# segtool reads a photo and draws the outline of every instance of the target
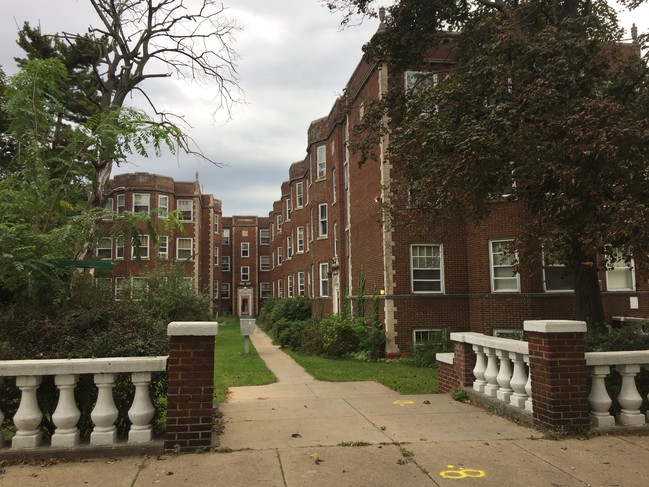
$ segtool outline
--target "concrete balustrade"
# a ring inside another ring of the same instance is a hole
[[[73,395],[81,374],[93,375],[98,392],[97,401],[90,415],[94,426],[90,440],[91,445],[114,445],[117,440],[115,421],[119,415],[113,399],[113,390],[118,374],[129,374],[135,387],[135,396],[128,414],[132,424],[128,441],[132,443],[152,441],[152,420],[154,411],[148,388],[151,381],[151,373],[167,371],[167,356],[156,357],[34,360],[0,361],[0,374],[2,378],[15,377],[16,385],[21,392],[20,403],[13,420],[17,432],[11,442],[11,449],[32,449],[42,445],[42,435],[41,424],[44,417],[37,400],[37,392],[44,376],[54,376],[54,382],[59,391],[59,398],[51,419],[56,427],[51,439],[51,446],[59,448],[74,448],[80,444],[80,435],[77,425],[81,416]],[[0,412],[0,416],[4,419],[4,413]]]
[[[524,325],[529,341],[519,341],[483,335],[478,333],[451,333],[450,337],[454,345],[454,353],[438,354],[440,392],[450,392],[459,387],[471,387],[475,392],[532,414],[534,423],[541,428],[561,428],[565,430],[580,430],[586,428],[644,427],[649,429],[649,411],[644,416],[641,411],[643,399],[639,393],[635,379],[643,366],[649,366],[649,351],[584,353],[585,322],[550,320],[545,321],[526,321]],[[622,384],[618,397],[612,398],[606,388],[606,380],[615,370],[621,375]],[[615,418],[610,411],[616,400],[620,411]],[[467,363],[474,364],[468,377]],[[591,384],[588,391],[588,378]]]

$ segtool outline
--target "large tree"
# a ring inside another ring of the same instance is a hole
[[[449,0],[403,0],[389,9],[384,28],[365,48],[368,55],[401,68],[424,64],[426,48],[448,36],[448,29],[457,31],[458,59],[452,73],[443,82],[406,93],[387,95],[359,130],[376,131],[386,114],[390,116],[390,155],[403,184],[395,185],[394,199],[402,201],[408,190],[411,207],[418,208],[435,223],[451,218],[485,218],[502,198],[503,188],[515,183],[514,197],[524,206],[524,226],[515,246],[528,256],[542,248],[552,261],[563,263],[574,281],[578,316],[592,324],[603,323],[604,317],[597,273],[606,254],[610,259],[643,260],[649,251],[649,89],[646,60],[641,58],[640,37],[632,45],[619,43],[622,33],[612,8],[603,0],[528,1],[494,0],[457,1]],[[370,14],[375,2],[364,0],[327,1],[330,7]],[[524,269],[527,263],[522,258],[518,268]]]
[[[134,96],[141,95],[152,111],[149,123],[157,124],[161,129],[176,134],[167,140],[169,145],[185,152],[205,157],[186,131],[182,129],[183,114],[166,113],[158,109],[151,92],[147,90],[146,80],[174,76],[191,81],[207,82],[215,85],[215,111],[222,107],[227,110],[238,100],[239,92],[236,76],[237,55],[232,48],[232,36],[238,29],[235,22],[225,17],[223,4],[211,0],[89,0],[99,18],[84,34],[66,33],[47,35],[26,24],[19,35],[19,44],[25,51],[28,59],[58,58],[68,69],[70,83],[66,99],[69,118],[61,117],[60,143],[65,144],[66,127],[95,118],[95,125],[101,126],[103,119],[116,117],[119,110]],[[102,206],[105,188],[114,165],[124,161],[127,154],[122,152],[107,133],[93,145],[89,145],[84,160],[92,166],[92,190],[88,201],[94,206]],[[27,59],[18,59],[22,65]]]

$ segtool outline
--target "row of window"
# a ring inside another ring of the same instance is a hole
[[[314,280],[318,278],[318,285],[319,297],[327,297],[330,295],[329,284],[329,264],[325,262],[319,264],[317,277],[313,266],[311,266],[311,270],[307,272],[302,271],[286,276],[286,280],[283,277],[272,283],[272,294],[280,298],[300,296],[316,297]],[[285,291],[285,283],[286,282],[286,294]]]
[[[96,256],[102,260],[121,260],[125,258],[126,239],[122,236],[118,236],[114,239],[110,237],[100,238],[97,243],[96,252]],[[146,260],[150,259],[151,251],[151,239],[149,235],[138,235],[137,239],[131,240],[131,254],[133,258],[138,258],[142,260]],[[175,256],[176,260],[186,260],[191,259],[193,252],[193,238],[176,238]],[[165,260],[169,258],[169,236],[159,236],[157,244],[157,258]]]
[[[417,244],[411,246],[410,260],[411,268],[411,287],[413,293],[444,293],[444,272],[442,244]],[[520,292],[520,277],[515,268],[518,256],[511,248],[514,240],[497,240],[489,242],[489,257],[491,292]],[[610,263],[610,269],[606,271],[606,287],[608,291],[630,291],[635,289],[635,278],[633,266],[629,266],[623,260]],[[545,291],[574,291],[574,284],[571,278],[566,274],[564,266],[553,262],[549,262],[545,259],[543,270]]]
[[[148,279],[145,277],[129,277],[130,285],[130,294],[132,299],[142,299],[149,292]],[[123,277],[115,277],[114,282],[114,295],[116,300],[119,300],[124,297],[124,289],[127,279]],[[112,286],[113,281],[111,277],[105,278],[98,278],[100,277],[94,279],[95,285],[99,288],[105,290],[111,294],[113,293]],[[187,284],[189,286],[193,286],[193,277],[184,277],[183,279]]]
[[[133,193],[132,212],[143,212],[149,214],[151,210],[151,194],[147,193]],[[178,199],[176,202],[176,208],[180,213],[180,219],[183,221],[193,221],[194,217],[194,204],[192,199]],[[126,210],[126,203],[125,194],[116,194],[116,205],[112,196],[106,199],[105,209],[115,212],[118,216],[123,214]],[[168,195],[158,194],[157,210],[158,216],[162,218],[167,218],[170,207],[170,198]],[[218,226],[218,219],[214,222]]]

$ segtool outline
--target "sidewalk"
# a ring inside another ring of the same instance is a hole
[[[469,483],[484,486],[603,486],[646,487],[649,483],[649,437],[597,437],[587,440],[544,440],[539,432],[513,423],[470,405],[457,403],[445,395],[402,396],[374,382],[328,383],[315,380],[258,331],[252,337],[253,343],[269,367],[278,377],[278,383],[265,386],[233,388],[227,403],[220,406],[227,422],[220,446],[233,452],[116,458],[53,464],[41,467],[40,463],[6,466],[0,475],[0,486],[71,486],[105,485],[126,487],[199,485],[295,487],[300,486],[443,486]]]

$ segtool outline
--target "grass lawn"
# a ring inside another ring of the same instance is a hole
[[[239,322],[237,318],[228,317],[219,319],[218,333],[215,343],[215,400],[218,404],[224,401],[228,387],[269,384],[276,382],[276,378],[268,369],[255,350],[251,342],[248,356],[244,352],[244,338],[240,333]]]
[[[438,393],[438,370],[434,368],[418,367],[396,361],[389,361],[367,362],[347,358],[341,359],[334,359],[307,355],[285,349],[289,355],[316,379],[335,382],[360,381],[376,381],[402,394],[417,394]]]

